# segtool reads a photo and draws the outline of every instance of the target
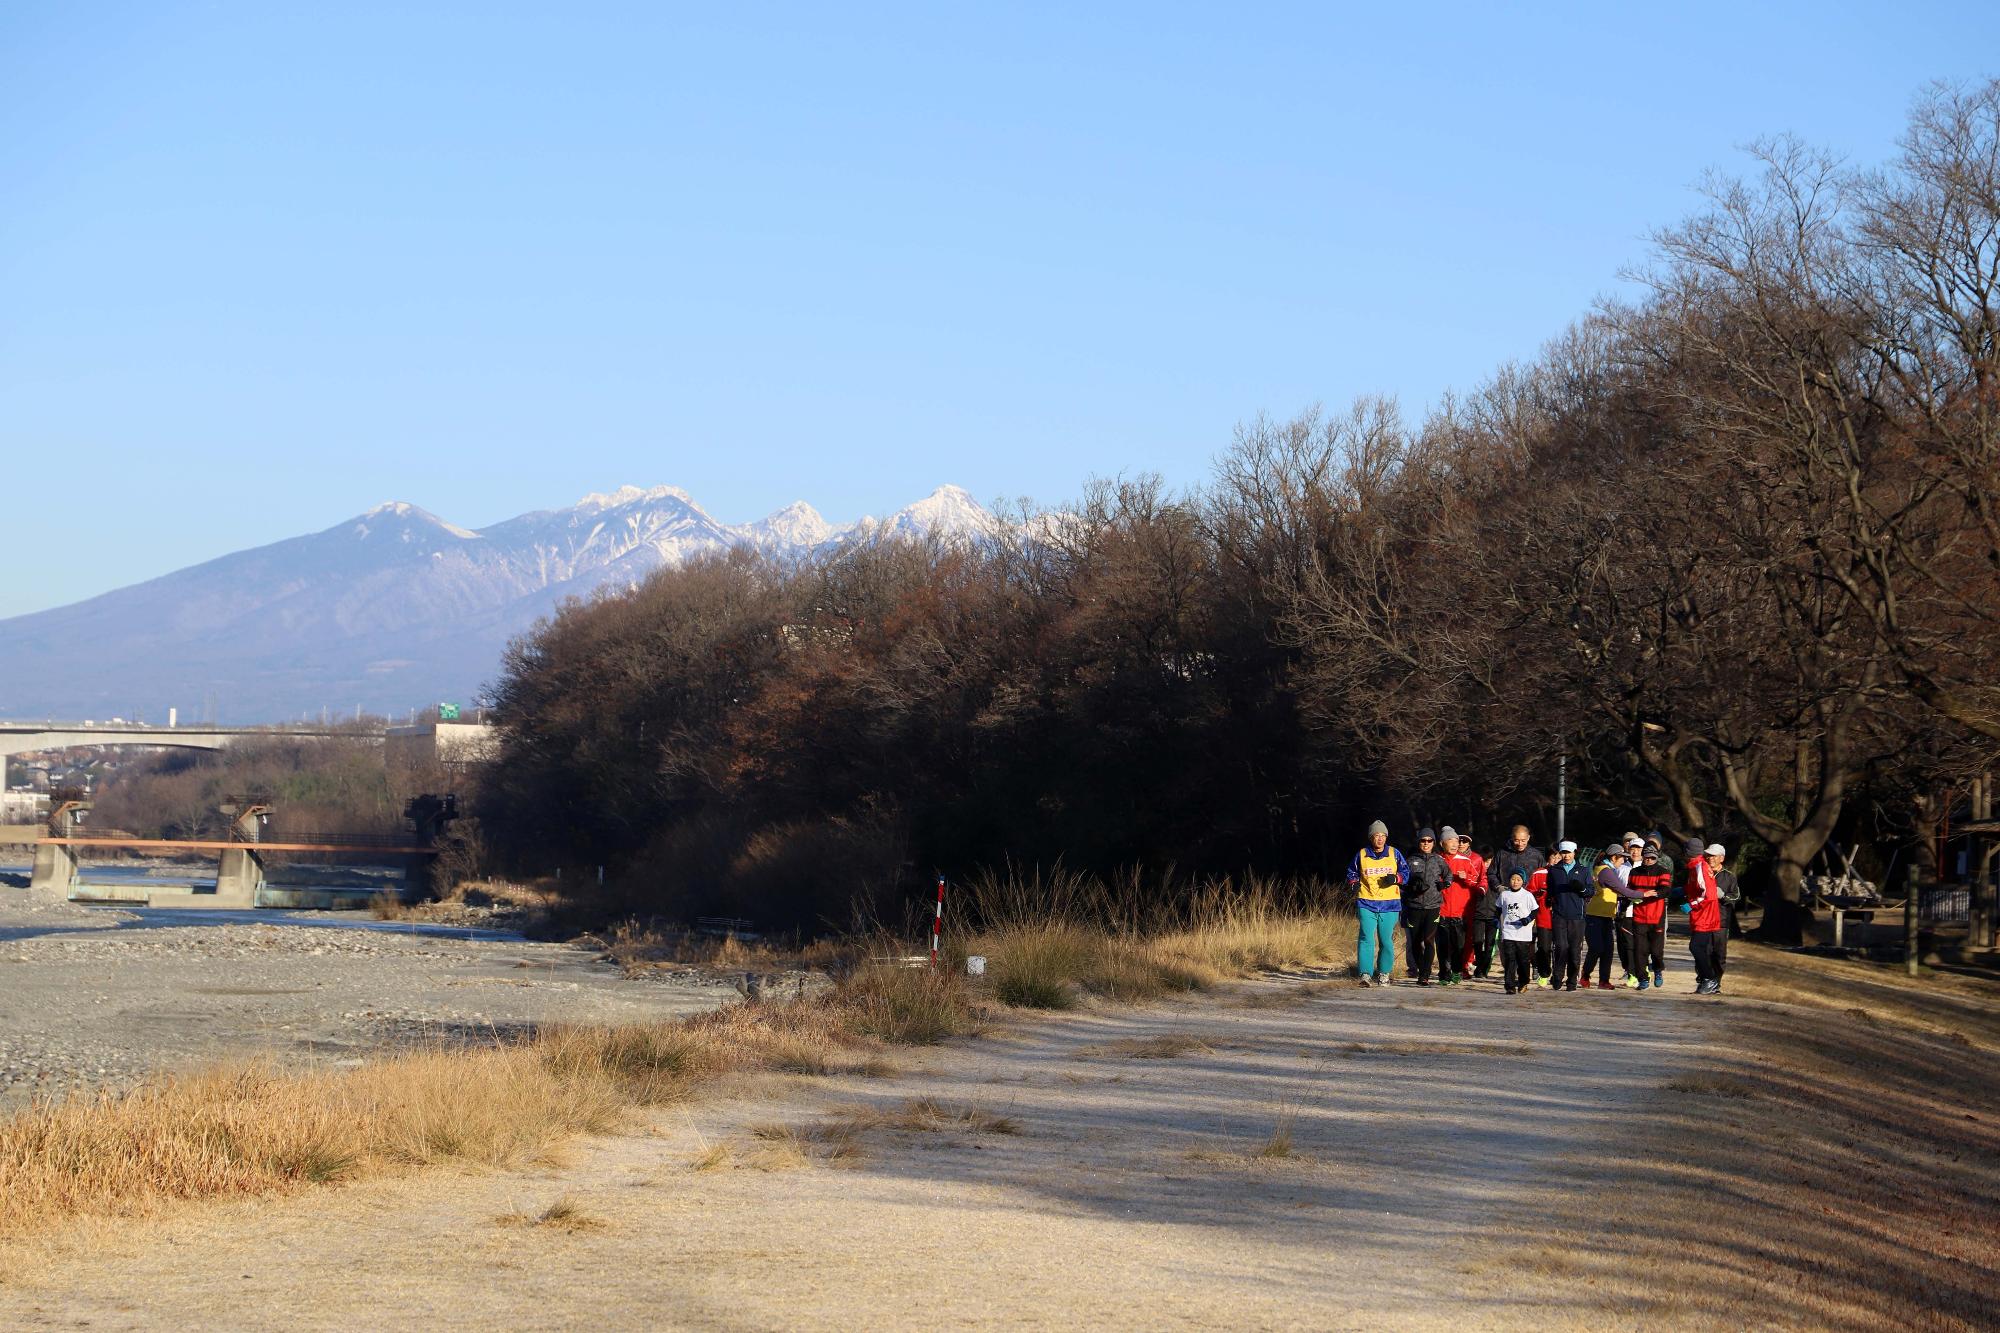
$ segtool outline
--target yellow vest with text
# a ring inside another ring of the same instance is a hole
[[[1394,903],[1400,907],[1401,895],[1397,856],[1393,848],[1385,847],[1380,854],[1364,848],[1358,855],[1359,868],[1358,899],[1361,903]]]

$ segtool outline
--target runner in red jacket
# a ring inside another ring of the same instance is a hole
[[[1474,884],[1484,888],[1486,870],[1484,862],[1471,851],[1470,840],[1459,836],[1448,826],[1441,831],[1441,842],[1449,867],[1449,878],[1443,889],[1443,904],[1440,912],[1438,946],[1439,985],[1455,985],[1463,980],[1467,972],[1465,919],[1472,900]]]
[[[1695,994],[1719,994],[1722,970],[1722,926],[1720,887],[1701,847],[1691,842],[1684,874],[1684,883],[1690,914],[1690,946],[1698,980]]]
[[[1528,888],[1537,904],[1533,953],[1534,985],[1546,989],[1550,986],[1551,962],[1552,919],[1547,887],[1548,865],[1535,869],[1529,879]],[[1552,851],[1548,855],[1549,864],[1554,865],[1560,858],[1560,854]]]
[[[1626,896],[1634,902],[1632,917],[1632,961],[1637,988],[1642,989],[1663,987],[1664,957],[1664,919],[1673,882],[1673,873],[1661,865],[1659,849],[1648,842],[1643,851],[1641,864],[1633,869],[1628,879]]]

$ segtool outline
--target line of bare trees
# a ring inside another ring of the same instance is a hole
[[[498,693],[505,752],[481,805],[489,840],[520,862],[607,864],[629,892],[660,904],[789,910],[808,922],[877,909],[932,869],[1011,859],[1182,872],[1324,870],[1366,811],[1465,820],[1545,809],[1559,756],[1581,798],[1617,826],[1656,821],[1681,834],[1753,836],[1771,849],[1773,933],[1796,932],[1800,874],[1833,836],[1921,835],[1946,791],[1990,767],[2000,744],[2000,403],[2000,83],[1928,90],[1891,165],[1856,171],[1790,139],[1760,144],[1751,178],[1712,180],[1703,212],[1659,236],[1641,299],[1598,309],[1542,352],[1410,426],[1387,399],[1245,426],[1204,489],[1177,497],[1149,479],[1100,484],[1072,512],[1034,515],[979,546],[882,543],[783,568],[742,553],[663,572],[631,594],[571,605],[512,649]]]

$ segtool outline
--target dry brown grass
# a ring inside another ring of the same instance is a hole
[[[1257,1009],[1285,1007],[1302,1003],[1333,990],[1342,987],[1342,983],[1330,980],[1318,980],[1298,984],[1251,991],[1238,997],[1234,1002],[1239,1007]]]
[[[864,1155],[858,1132],[837,1120],[803,1125],[767,1124],[753,1126],[750,1131],[755,1144],[738,1159],[743,1166],[762,1171],[785,1170],[820,1165],[850,1166],[859,1164]]]
[[[501,880],[461,881],[438,899],[405,904],[396,893],[379,893],[370,900],[370,911],[377,919],[442,924],[502,925],[537,935],[560,916],[565,907],[552,882],[523,883]]]
[[[989,925],[963,947],[987,958],[988,980],[996,999],[1016,1007],[1071,1009],[1085,994],[1132,1002],[1208,987],[1261,972],[1349,963],[1355,950],[1355,923],[1351,912],[1328,909],[1320,886],[1251,880],[1241,885],[1219,880],[1179,891],[1170,885],[1147,892],[1135,883],[1108,884],[1059,870],[978,880],[973,892],[974,910]]]
[[[291,1071],[260,1063],[159,1079],[125,1094],[42,1102],[0,1124],[0,1243],[60,1227],[76,1217],[142,1217],[181,1201],[288,1193],[321,1184],[441,1163],[499,1166],[537,1159],[570,1135],[612,1130],[632,1108],[673,1103],[725,1075],[739,1071],[830,1072],[843,1054],[858,1073],[894,1073],[875,1051],[884,1041],[931,1041],[972,1028],[973,1012],[962,985],[949,975],[885,970],[828,993],[786,1003],[738,1005],[673,1023],[549,1028],[514,1046],[401,1054],[346,1071]]]
[[[710,1150],[697,1159],[694,1170],[730,1165],[765,1171],[798,1169],[820,1165],[851,1166],[865,1158],[864,1141],[869,1134],[965,1134],[1018,1135],[1023,1131],[1018,1119],[973,1107],[948,1105],[926,1096],[892,1106],[854,1106],[809,1123],[765,1123],[750,1127],[752,1143],[746,1150]]]
[[[1295,1108],[1287,1108],[1280,1116],[1270,1135],[1255,1151],[1254,1155],[1261,1159],[1288,1159],[1298,1156],[1295,1141],[1297,1113]]]
[[[139,1216],[179,1200],[277,1193],[388,1170],[446,1162],[497,1166],[533,1159],[562,1136],[611,1129],[623,1106],[614,1085],[596,1071],[555,1072],[533,1049],[402,1055],[349,1071],[300,1073],[258,1063],[162,1080],[127,1094],[41,1103],[0,1124],[0,1239],[24,1236],[78,1215]]]
[[[1501,1056],[1519,1058],[1533,1057],[1537,1052],[1531,1045],[1517,1041],[1501,1040],[1442,1040],[1403,1039],[1390,1041],[1346,1043],[1335,1052],[1344,1058],[1362,1055],[1388,1055],[1433,1058],[1452,1056]]]
[[[1072,1058],[1085,1059],[1103,1056],[1139,1059],[1170,1059],[1192,1054],[1211,1054],[1216,1048],[1209,1043],[1190,1034],[1167,1034],[1158,1037],[1139,1039],[1126,1039],[1081,1047],[1072,1053]]]
[[[660,923],[628,920],[614,924],[607,933],[595,937],[605,956],[631,976],[663,968],[691,968],[704,971],[761,973],[823,971],[845,976],[866,953],[865,942],[837,937],[808,943],[790,939],[746,941],[733,935],[714,935],[667,927]]]
[[[584,1212],[571,1196],[562,1196],[537,1214],[519,1210],[499,1215],[494,1220],[496,1225],[513,1228],[541,1228],[570,1233],[579,1233],[603,1230],[608,1225],[604,1220]]]

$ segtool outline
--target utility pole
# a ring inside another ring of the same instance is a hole
[[[1566,754],[1559,755],[1558,770],[1558,802],[1556,832],[1556,837],[1558,844],[1565,839],[1566,829]]]

